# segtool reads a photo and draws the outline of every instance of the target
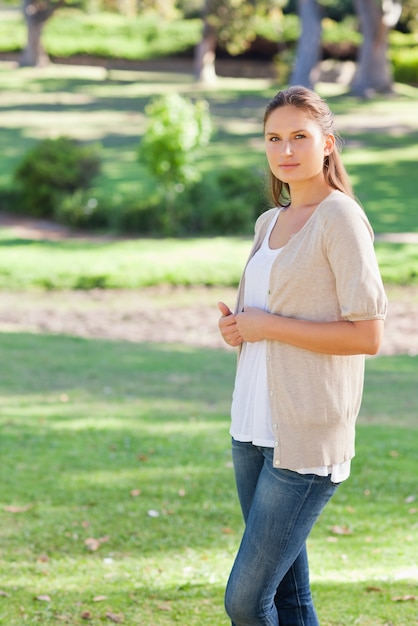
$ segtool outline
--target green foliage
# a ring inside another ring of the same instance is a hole
[[[177,94],[173,93],[166,96],[154,99],[145,109],[148,119],[148,125],[143,137],[139,150],[139,158],[144,162],[151,172],[164,186],[179,185],[185,185],[199,177],[196,165],[196,150],[208,144],[212,130],[207,101],[200,100],[195,103],[188,99]]]
[[[235,168],[212,174],[188,183],[186,187],[175,193],[171,210],[175,218],[170,227],[170,235],[178,237],[189,235],[252,233],[256,217],[267,208],[262,175],[250,168]],[[125,195],[117,194],[109,197],[96,190],[79,190],[73,194],[64,196],[56,206],[53,217],[60,223],[74,228],[91,230],[106,229],[112,232],[159,236],[167,231],[166,201],[163,194],[154,189],[135,195]]]
[[[59,199],[58,203],[54,207],[53,216],[57,222],[74,228],[89,229],[105,228],[109,226],[109,219],[108,215],[110,208],[104,197],[99,197],[90,191],[83,189],[79,189],[71,194],[65,195]]]
[[[330,43],[335,44],[337,43],[342,45],[353,44],[356,46],[360,46],[362,39],[362,35],[359,31],[356,22],[352,19],[349,18],[339,22],[329,19],[323,19],[323,27],[322,40],[324,44]]]
[[[24,23],[23,14],[21,11],[10,10],[10,11],[3,10],[1,14],[0,27],[0,51],[13,52],[21,51],[25,45],[25,38],[26,28]]]
[[[261,0],[257,2],[249,2],[245,0],[207,0],[205,15],[205,28],[215,34],[218,44],[222,46],[232,55],[236,55],[246,50],[251,42],[255,39],[257,22],[260,16],[267,17],[278,26],[281,18],[281,8],[285,2],[281,0]]]
[[[113,13],[83,14],[77,11],[68,9],[57,12],[47,25],[43,39],[46,51],[50,54],[64,57],[76,54],[88,54],[110,58],[145,59],[181,53],[194,47],[199,40],[201,29],[200,20],[166,20],[154,12],[131,18]]]
[[[253,232],[255,220],[267,206],[263,177],[260,173],[249,168],[231,168],[218,173],[217,179],[218,197],[213,198],[213,193],[206,194],[206,206],[209,204],[205,213],[206,218],[203,225],[202,233],[229,234],[244,233],[249,234]],[[201,199],[204,207],[205,200]]]
[[[406,32],[413,32],[417,30],[418,24],[418,18],[417,5],[416,0],[402,0],[402,14],[398,26]]]
[[[418,46],[414,48],[408,48],[393,50],[390,55],[392,63],[394,79],[398,82],[418,85]]]
[[[72,55],[88,55],[131,60],[141,60],[164,56],[177,55],[193,49],[200,39],[201,31],[201,19],[180,20],[164,20],[157,13],[153,12],[135,17],[128,17],[124,15],[106,12],[101,13],[93,12],[87,14],[75,9],[66,8],[56,10],[45,26],[42,39],[46,52],[50,55],[58,57],[68,57]],[[4,12],[0,21],[0,52],[20,52],[26,44],[26,28],[21,12]]]
[[[346,16],[354,13],[354,9],[353,0],[318,0],[318,2],[321,6],[325,16],[337,21],[343,20]],[[297,14],[298,8],[298,4],[297,0],[287,0],[286,4],[284,9],[285,13],[290,13]]]
[[[26,212],[31,215],[41,217],[49,217],[54,215],[55,208],[60,201],[63,195],[74,193],[77,189],[87,189],[99,172],[100,162],[96,147],[84,146],[65,136],[54,139],[46,139],[41,141],[27,153],[16,169],[15,178],[22,190],[23,205]]]
[[[211,121],[208,104],[205,100],[199,100],[194,103],[190,100],[177,94],[173,93],[165,96],[156,98],[146,107],[145,111],[148,117],[148,124],[138,150],[138,157],[146,166],[164,190],[166,200],[165,229],[167,234],[172,234],[176,226],[177,218],[174,213],[175,199],[176,195],[181,192],[190,184],[201,177],[197,165],[198,150],[208,144],[212,130]]]

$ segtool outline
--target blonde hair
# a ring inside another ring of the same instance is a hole
[[[354,196],[350,180],[343,164],[340,152],[342,142],[334,129],[334,117],[327,104],[320,96],[310,89],[300,86],[293,86],[285,90],[280,91],[273,97],[265,109],[264,120],[264,128],[271,113],[281,107],[290,105],[302,110],[320,127],[325,137],[331,133],[336,140],[333,152],[329,155],[324,157],[323,172],[326,182],[333,188],[341,191],[354,198]],[[286,206],[290,201],[290,192],[289,185],[279,179],[269,171],[269,186],[270,194],[275,206]]]

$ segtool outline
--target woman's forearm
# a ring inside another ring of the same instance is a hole
[[[268,313],[259,309],[248,308],[236,317],[238,329],[244,341],[252,342],[267,339],[283,342],[310,351],[326,354],[343,355],[366,354],[375,355],[378,351],[382,341],[384,324],[383,320],[348,321],[344,320],[331,322],[317,322],[285,317]]]

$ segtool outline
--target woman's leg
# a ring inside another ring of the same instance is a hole
[[[298,556],[281,581],[275,595],[274,601],[278,615],[278,623],[282,626],[306,625],[313,626],[319,624],[312,599],[310,586],[308,558],[305,544]]]
[[[311,598],[305,543],[312,527],[325,505],[336,490],[336,486],[327,478],[310,475],[301,475],[292,471],[276,469],[272,464],[273,449],[233,442],[233,456],[237,487],[246,525],[241,544],[226,589],[225,606],[234,626],[317,626],[318,622]]]

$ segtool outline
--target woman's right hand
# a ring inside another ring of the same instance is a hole
[[[222,336],[225,342],[229,345],[233,347],[239,346],[243,341],[243,340],[238,330],[236,322],[236,318],[230,309],[226,304],[222,302],[218,302],[218,307],[222,315],[219,321],[219,328]]]

